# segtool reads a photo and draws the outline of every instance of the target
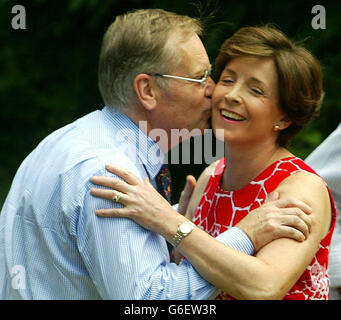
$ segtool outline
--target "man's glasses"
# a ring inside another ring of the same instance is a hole
[[[156,73],[150,75],[152,75],[167,78],[177,79],[182,80],[199,83],[203,85],[207,85],[206,84],[208,78],[211,74],[211,65],[210,67],[207,71],[206,69],[204,76],[200,79],[198,79],[183,77],[171,75],[163,74]]]

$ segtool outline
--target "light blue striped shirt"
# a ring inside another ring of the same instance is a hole
[[[0,299],[206,299],[217,293],[216,289],[203,279],[186,260],[178,266],[170,262],[166,241],[162,236],[143,228],[131,220],[122,218],[99,218],[94,213],[97,208],[108,208],[114,205],[111,201],[91,196],[89,190],[93,186],[89,180],[94,175],[113,176],[105,170],[105,163],[116,164],[129,170],[142,179],[148,176],[153,183],[163,161],[164,156],[158,146],[125,115],[106,107],[104,109],[93,112],[56,131],[43,140],[37,147],[23,162],[18,170],[0,215]],[[249,254],[253,253],[252,243],[244,233],[237,228],[233,228],[220,236],[218,240],[240,249]]]

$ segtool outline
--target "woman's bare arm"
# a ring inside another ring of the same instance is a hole
[[[315,225],[313,234],[305,241],[303,246],[298,242],[287,240],[274,249],[270,250],[271,246],[260,251],[258,257],[250,257],[221,243],[197,227],[190,235],[182,240],[178,248],[191,261],[202,276],[217,287],[240,299],[269,299],[282,298],[286,292],[278,278],[285,277],[283,281],[288,279],[289,286],[293,284],[312,258],[322,236],[321,227],[321,213],[325,207],[319,207],[320,203],[312,200]],[[111,168],[113,172],[123,177],[128,183],[112,178],[100,177],[92,178],[93,182],[122,191],[122,202],[126,207],[101,210],[96,211],[98,215],[128,217],[145,227],[161,234],[170,242],[177,231],[178,224],[188,219],[173,210],[165,199],[160,196],[147,180],[142,182],[132,175],[121,169],[115,169]],[[306,204],[299,200],[283,198],[272,203],[267,203],[250,213],[244,220],[255,217],[261,227],[266,226],[266,220],[260,220],[264,215],[257,213],[272,212],[280,223],[276,229],[277,235],[269,239],[271,240],[283,236],[284,232],[291,232],[286,236],[296,234],[301,225],[296,223],[304,209],[308,211]],[[320,184],[309,183],[309,190],[300,187],[306,185],[306,181],[297,185],[301,191],[294,195],[304,200],[312,198],[317,199],[316,194],[321,194],[321,189],[325,187]],[[102,189],[93,189],[92,194],[111,199],[115,191]],[[288,252],[288,256],[283,262],[287,271],[283,272],[283,264],[278,264],[281,260],[276,257],[282,245],[282,257]],[[301,263],[297,264],[297,259],[291,252],[301,252],[300,257],[308,257]],[[292,186],[286,188],[282,187],[278,190],[285,195],[290,194]],[[268,231],[267,227],[259,232],[263,236]],[[294,226],[292,229],[287,226]],[[265,245],[260,243],[260,247]],[[299,238],[291,236],[298,240]]]
[[[271,242],[260,250],[255,257],[246,256],[235,250],[214,242],[198,230],[182,241],[179,248],[204,278],[236,298],[243,299],[282,299],[299,278],[311,261],[319,247],[319,243],[328,232],[331,221],[331,206],[328,192],[322,181],[316,176],[306,173],[300,173],[288,178],[286,182],[279,186],[278,190],[282,197],[294,196],[309,203],[313,210],[311,217],[312,221],[311,232],[307,240],[303,242],[299,242],[284,238],[279,239]]]

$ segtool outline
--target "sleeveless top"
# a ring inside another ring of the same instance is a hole
[[[219,161],[208,183],[194,215],[193,222],[202,229],[214,237],[235,225],[251,211],[260,206],[284,179],[298,172],[306,171],[317,175],[315,171],[297,157],[288,157],[275,162],[267,168],[245,187],[235,191],[226,191],[220,188],[220,182],[226,166],[224,157]],[[336,216],[336,210],[333,198],[328,188],[332,206],[332,220],[330,230],[320,243],[319,248],[311,262],[300,278],[283,299],[301,300],[328,299],[329,293],[328,257],[332,234],[335,226]],[[226,293],[225,293],[221,293],[216,299],[234,299]]]

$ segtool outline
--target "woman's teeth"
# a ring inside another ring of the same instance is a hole
[[[223,116],[230,119],[234,120],[239,121],[245,120],[246,119],[241,116],[232,112],[226,111],[227,110],[222,110],[221,112],[222,116]]]

